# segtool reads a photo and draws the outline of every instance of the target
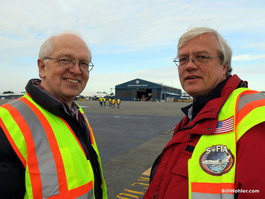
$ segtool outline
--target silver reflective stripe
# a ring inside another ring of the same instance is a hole
[[[217,194],[201,193],[193,192],[192,194],[192,198],[190,199],[234,199],[234,194]]]
[[[92,190],[87,193],[83,195],[76,198],[74,199],[93,199],[93,192],[92,194],[93,191]]]
[[[35,114],[23,101],[19,100],[16,100],[9,103],[12,106],[17,109],[26,121],[31,131],[33,138],[35,146],[36,153],[38,161],[38,165],[41,179],[42,187],[43,198],[45,198],[59,194],[59,190],[58,179],[57,173],[56,166],[51,149],[50,148],[49,142],[43,127],[38,118]]]
[[[238,106],[238,111],[240,111],[247,103],[258,100],[263,99],[265,99],[265,95],[262,93],[256,93],[254,94],[250,94],[242,95],[240,98]]]

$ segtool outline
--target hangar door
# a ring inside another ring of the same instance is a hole
[[[140,88],[138,88],[137,91],[137,99],[140,100],[147,101],[151,99],[152,95],[152,89]]]

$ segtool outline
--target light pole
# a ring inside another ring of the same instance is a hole
[[[112,89],[116,89],[114,88],[110,88],[110,95],[113,95]]]

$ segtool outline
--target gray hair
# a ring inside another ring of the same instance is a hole
[[[227,66],[227,76],[231,75],[232,69],[231,65],[232,55],[232,50],[229,45],[226,41],[216,30],[206,27],[196,27],[198,28],[194,28],[188,31],[181,36],[178,43],[178,52],[180,48],[181,48],[188,42],[195,37],[206,33],[212,34],[216,36],[218,43],[217,49],[219,53],[220,58],[222,65]]]
[[[49,38],[41,45],[39,53],[39,59],[45,59],[43,58],[48,57],[53,50],[54,48],[53,43],[52,41],[55,36],[53,36]]]

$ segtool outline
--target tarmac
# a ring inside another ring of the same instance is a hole
[[[100,150],[103,163],[103,168],[105,177],[108,187],[108,194],[110,199],[120,198],[121,199],[141,199],[143,196],[149,184],[149,175],[150,169],[155,159],[161,152],[163,148],[172,136],[174,127],[180,120],[184,116],[180,108],[186,106],[190,103],[182,102],[145,102],[141,101],[135,102],[124,101],[119,108],[109,108],[108,103],[101,107],[98,102],[77,102],[82,106],[86,113],[95,132],[95,136]]]
[[[103,165],[104,174],[108,188],[108,193],[109,199],[113,199],[117,198],[124,199],[141,199],[143,196],[149,184],[149,175],[150,169],[154,161],[171,137],[175,126],[183,116],[180,108],[190,104],[185,102],[147,102],[139,101],[135,102],[127,101],[122,101],[120,108],[110,108],[107,101],[106,106],[100,106],[98,101],[78,101],[78,103],[85,111],[93,129],[101,156]],[[0,100],[0,104],[5,102],[8,100]]]

